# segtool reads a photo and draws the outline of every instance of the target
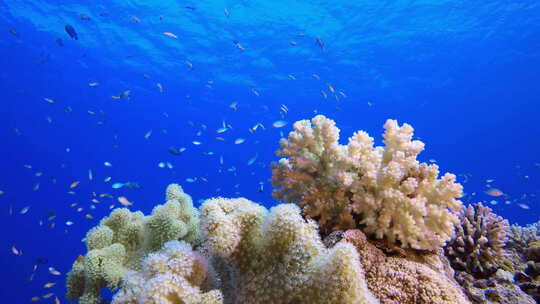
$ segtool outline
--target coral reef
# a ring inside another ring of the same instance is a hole
[[[460,284],[469,298],[473,303],[484,304],[513,304],[517,303],[524,304],[534,304],[535,300],[520,289],[514,280],[512,273],[501,269],[499,269],[487,279],[478,279],[466,272],[460,271],[456,272],[456,279]]]
[[[415,251],[407,250],[401,250],[399,255],[393,256],[385,253],[367,240],[366,236],[358,229],[343,232],[341,242],[350,242],[358,249],[365,272],[368,287],[378,298],[381,304],[391,304],[395,303],[406,304],[419,304],[424,303],[451,304],[470,303],[462,292],[460,287],[452,278],[453,273],[442,253],[425,253],[421,254]]]
[[[446,244],[445,249],[446,253],[455,269],[466,272],[477,278],[486,278],[493,274],[501,267],[508,263],[506,250],[504,248],[507,240],[507,236],[509,229],[508,221],[493,213],[491,209],[482,205],[481,202],[462,209],[459,215],[460,224],[456,226],[456,235]]]
[[[521,290],[532,297],[538,303],[540,303],[540,262],[536,262],[530,259],[524,266],[522,270],[515,273],[514,277],[515,281],[518,285]]]
[[[203,291],[209,278],[208,266],[206,260],[199,254],[193,251],[190,245],[184,242],[174,241],[168,241],[159,252],[149,254],[142,263],[142,270],[128,272],[124,279],[121,289],[115,295],[111,304],[173,304],[177,303],[194,304],[219,304],[223,303],[222,293],[218,290]]]
[[[85,256],[78,257],[67,277],[67,298],[71,300],[78,299],[80,304],[95,304],[100,303],[100,292],[105,286],[112,290],[120,285],[125,274],[130,270],[140,270],[142,259],[149,253],[159,250],[163,243],[172,240],[184,240],[196,244],[200,243],[199,220],[198,210],[194,207],[190,196],[184,193],[180,185],[172,184],[167,188],[166,203],[155,207],[150,216],[145,216],[140,212],[131,212],[125,208],[114,209],[109,216],[101,220],[99,225],[93,228],[87,233],[85,241],[88,252]]]
[[[119,289],[113,297],[113,304],[170,304],[183,303],[198,304],[321,303],[360,304],[364,303],[403,304],[519,303],[532,304],[539,297],[540,263],[530,261],[515,274],[499,269],[488,278],[479,279],[463,270],[455,272],[441,247],[428,251],[400,247],[383,240],[371,240],[359,229],[333,232],[321,241],[317,223],[313,220],[304,218],[299,207],[293,204],[281,204],[269,210],[262,206],[242,198],[236,199],[215,198],[205,201],[201,207],[200,232],[197,224],[194,235],[195,244],[175,240],[160,241],[180,235],[187,236],[186,222],[199,223],[199,213],[189,203],[194,218],[186,217],[182,225],[166,219],[166,213],[175,218],[181,217],[168,205],[180,199],[171,199],[164,205],[156,207],[150,217],[123,209],[115,210],[87,233],[86,244],[90,252],[77,258],[68,277],[68,297],[83,303],[100,303],[99,294],[102,288]],[[486,209],[477,206],[467,219],[471,223],[463,228],[468,234],[479,227],[484,234],[474,234],[477,239],[487,234],[489,224],[501,220]],[[536,242],[530,241],[530,248],[521,251],[521,259],[538,258]],[[144,239],[159,234],[153,241]]]
[[[538,223],[530,224],[524,227],[517,225],[511,225],[508,235],[508,241],[506,245],[506,250],[511,251],[515,253],[514,257],[525,255],[525,251],[530,247],[537,247],[540,242],[540,222],[536,222]],[[523,263],[521,259],[515,261],[519,264]]]
[[[512,251],[507,250],[507,243],[509,232],[509,226],[508,221],[493,213],[490,208],[478,203],[462,209],[459,215],[460,225],[456,225],[456,234],[447,244],[444,248],[447,256],[456,272],[455,276],[469,298],[475,303],[534,303],[533,299],[525,294],[514,281],[512,272],[513,264],[517,265],[521,262],[516,262]]]
[[[264,207],[242,198],[234,199],[214,198],[204,202],[201,208],[203,232],[206,238],[209,253],[220,258],[224,264],[232,270],[226,279],[231,281],[225,283],[233,289],[232,296],[227,302],[256,304],[261,303],[338,303],[342,304],[353,303],[378,303],[367,288],[358,254],[353,246],[347,243],[339,244],[328,250],[320,240],[316,223],[310,220],[303,219],[297,206],[292,204],[281,204],[268,211]]]
[[[356,132],[349,140],[347,145],[339,145],[339,130],[333,121],[319,114],[310,121],[306,120],[299,121],[294,124],[294,131],[289,134],[288,138],[280,141],[281,148],[276,154],[286,157],[273,164],[272,183],[276,188],[273,193],[275,198],[290,203],[297,203],[306,215],[318,222],[324,235],[336,230],[348,229],[357,227],[379,239],[385,238],[390,242],[401,246],[427,250],[434,249],[444,244],[454,234],[454,225],[459,222],[452,211],[458,211],[462,205],[458,198],[462,193],[462,186],[455,182],[455,175],[447,173],[438,179],[439,170],[437,165],[417,162],[416,157],[424,148],[424,144],[417,140],[412,140],[413,128],[406,124],[399,126],[395,120],[388,120],[384,126],[384,147],[374,147],[373,138],[363,131]]]
[[[280,162],[272,165],[273,196],[286,202],[269,209],[246,199],[213,198],[205,201],[199,209],[194,208],[191,198],[176,183],[167,187],[166,204],[156,206],[149,216],[123,208],[114,210],[87,233],[85,241],[88,252],[76,259],[67,277],[67,298],[83,304],[101,304],[100,293],[105,286],[115,292],[112,304],[364,304],[399,304],[540,303],[540,223],[525,227],[513,226],[509,229],[508,222],[480,204],[464,208],[459,200],[463,189],[452,174],[439,175],[438,165],[417,162],[417,157],[425,145],[413,138],[413,128],[406,124],[399,126],[396,121],[388,120],[385,125],[384,146],[375,148],[372,138],[362,131],[356,132],[344,146],[339,144],[339,130],[333,121],[320,115],[312,119],[296,122],[287,139],[281,139]]]
[[[539,222],[522,227],[517,225],[512,225],[509,234],[509,240],[506,247],[507,251],[509,251],[514,272],[514,280],[521,290],[532,297],[538,303],[540,303],[540,222]]]

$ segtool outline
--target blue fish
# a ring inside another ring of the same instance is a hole
[[[117,189],[121,188],[126,184],[118,182],[116,184],[115,182],[112,186],[113,189]]]
[[[72,38],[76,40],[78,40],[78,35],[74,28],[71,25],[67,24],[65,26],[65,30],[68,35]]]

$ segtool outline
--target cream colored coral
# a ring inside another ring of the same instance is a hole
[[[199,231],[200,222],[200,218],[198,209],[194,207],[191,196],[185,193],[180,185],[176,184],[172,184],[167,187],[166,194],[166,201],[178,202],[177,203],[171,212],[174,214],[176,218],[184,223],[187,229],[186,234],[182,239],[187,242],[193,245],[197,245],[201,242],[200,229]]]
[[[117,243],[106,247],[89,251],[86,257],[79,256],[74,263],[72,269],[68,275],[66,284],[67,288],[67,299],[78,299],[80,304],[88,304],[99,303],[101,299],[99,295],[102,288],[107,287],[113,289],[120,283],[125,271],[123,264],[125,263],[126,253],[123,245]]]
[[[163,205],[156,206],[149,217],[140,212],[132,212],[125,208],[114,209],[109,216],[102,219],[99,225],[91,229],[87,234],[85,240],[88,251],[83,264],[75,261],[72,271],[68,274],[67,293],[68,299],[74,300],[78,299],[81,304],[96,304],[100,302],[99,292],[106,286],[112,289],[116,288],[121,282],[123,276],[130,270],[140,270],[142,259],[149,253],[159,250],[164,243],[171,240],[184,240],[198,244],[200,240],[198,209],[194,208],[191,197],[183,192],[179,185],[173,184],[167,188],[167,202]]]
[[[203,232],[206,238],[209,253],[218,257],[229,267],[230,271],[222,280],[227,281],[222,283],[232,288],[230,303],[268,304],[287,303],[305,303],[315,304],[379,303],[368,290],[364,280],[364,276],[356,250],[349,244],[341,244],[330,250],[325,248],[320,239],[316,222],[303,219],[297,206],[290,204],[279,205],[268,211],[264,207],[242,198],[234,199],[214,198],[204,202],[201,208]]]
[[[85,256],[78,256],[74,262],[71,270],[67,277],[66,282],[67,292],[66,297],[69,299],[77,299],[81,297],[85,292],[85,288],[86,284],[85,275],[84,262]]]
[[[203,257],[192,251],[191,246],[185,242],[172,241],[165,243],[161,251],[151,254],[144,259],[142,271],[136,272],[128,272],[120,291],[115,294],[112,304],[174,304],[178,303],[191,304],[218,304],[223,303],[221,292],[217,290],[204,292],[201,288],[208,278],[208,267]]]
[[[349,140],[347,145],[338,144],[339,130],[333,121],[319,114],[310,121],[305,120],[294,123],[294,131],[289,134],[288,140],[282,138],[278,155],[287,157],[273,165],[272,183],[276,188],[273,193],[274,197],[289,202],[297,203],[309,217],[317,220],[324,235],[335,230],[359,227],[379,239],[384,238],[403,247],[409,247],[417,249],[432,249],[443,245],[453,234],[457,218],[453,211],[460,210],[462,203],[456,199],[462,195],[462,186],[455,182],[455,175],[447,173],[438,179],[438,165],[419,163],[416,159],[418,154],[425,148],[423,142],[412,140],[413,128],[409,125],[399,126],[395,120],[388,120],[385,125],[384,147],[374,147],[373,138],[363,131],[356,132]]]

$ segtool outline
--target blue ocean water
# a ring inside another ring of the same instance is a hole
[[[279,138],[288,134],[294,121],[323,114],[336,121],[342,132],[342,144],[356,130],[365,130],[381,144],[382,127],[387,117],[411,124],[427,148],[420,156],[422,161],[436,161],[442,171],[455,173],[465,188],[464,203],[483,202],[512,223],[525,224],[538,221],[540,178],[540,85],[540,7],[536,1],[306,1],[258,0],[66,1],[0,1],[0,90],[1,94],[0,153],[0,266],[4,273],[0,291],[4,303],[29,303],[34,295],[51,304],[55,297],[42,298],[51,291],[64,303],[64,276],[77,256],[86,252],[81,239],[122,195],[134,203],[131,209],[149,213],[154,205],[163,203],[165,186],[173,182],[180,183],[196,202],[213,196],[245,197],[270,207],[276,203],[271,196],[269,163],[276,160]],[[133,181],[141,187],[112,189],[112,183]],[[76,29],[78,40],[71,38],[65,30],[67,23]],[[494,197],[484,193],[490,188],[500,189],[505,195]],[[168,151],[170,146],[187,149],[176,156]],[[280,119],[289,123],[280,129],[271,124]],[[225,133],[215,132],[224,125],[231,127]],[[49,266],[63,275],[52,275]],[[264,127],[248,131],[260,122]],[[57,285],[44,288],[49,281]]]

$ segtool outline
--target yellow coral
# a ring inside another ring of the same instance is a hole
[[[438,165],[417,162],[416,157],[424,148],[424,144],[417,140],[412,140],[413,128],[406,124],[399,126],[395,120],[388,120],[385,125],[384,147],[374,147],[372,138],[362,131],[356,132],[349,140],[347,145],[338,144],[339,130],[333,121],[319,114],[310,121],[306,120],[296,122],[288,139],[281,139],[278,155],[286,157],[273,165],[272,183],[276,188],[273,193],[276,198],[289,202],[297,203],[309,217],[317,220],[324,235],[336,230],[360,227],[377,238],[385,238],[404,247],[411,247],[417,249],[433,249],[444,244],[453,234],[457,218],[453,212],[461,209],[461,202],[455,198],[461,197],[462,189],[461,185],[455,182],[455,175],[447,173],[438,179]]]
[[[112,244],[114,236],[114,232],[108,227],[104,225],[100,225],[92,228],[87,234],[85,241],[88,251],[95,249],[100,249],[108,246]]]
[[[141,270],[141,260],[149,253],[159,250],[164,243],[171,240],[184,240],[199,243],[200,239],[198,210],[194,208],[191,198],[185,193],[179,185],[173,184],[167,188],[167,202],[163,205],[156,206],[149,217],[140,212],[132,212],[125,208],[114,209],[109,216],[102,219],[99,225],[91,229],[87,234],[85,241],[88,251],[83,263],[75,261],[72,271],[68,274],[67,291],[68,298],[72,300],[79,299],[80,304],[96,304],[100,302],[99,292],[106,286],[112,289],[118,287],[128,270]]]
[[[174,216],[186,225],[187,230],[186,235],[181,239],[191,244],[196,245],[200,243],[201,239],[199,227],[200,223],[200,218],[198,209],[193,207],[192,197],[185,193],[180,185],[176,184],[172,184],[167,187],[166,194],[166,200],[174,202],[176,206],[173,211]]]
[[[67,277],[66,281],[67,291],[66,298],[72,300],[77,299],[81,297],[85,291],[86,281],[85,282],[84,256],[78,256],[74,262],[72,268]]]
[[[80,304],[94,304],[100,302],[100,293],[101,289],[107,286],[112,289],[119,285],[124,274],[125,250],[123,245],[117,243],[106,247],[89,251],[86,257],[80,256],[74,263],[71,271],[69,272],[66,284],[67,288],[67,293],[66,297],[71,300],[78,299]]]
[[[341,304],[354,303],[379,303],[368,290],[364,280],[364,275],[359,260],[358,254],[352,245],[344,243],[329,250],[325,248],[320,239],[316,223],[310,220],[305,221],[300,214],[300,210],[296,205],[288,204],[279,205],[268,211],[264,207],[242,198],[234,199],[214,198],[204,202],[201,207],[203,232],[207,240],[206,245],[210,253],[219,257],[232,270],[222,278],[224,284],[232,287],[230,303],[266,304],[279,303],[337,303]]]
[[[208,268],[203,257],[192,251],[191,246],[185,242],[172,241],[165,243],[161,251],[153,253],[146,257],[143,263],[142,271],[128,273],[121,290],[114,296],[112,304],[174,304],[178,303],[191,304],[219,304],[223,302],[221,292],[217,290],[212,290],[205,292],[201,289],[208,277]]]

